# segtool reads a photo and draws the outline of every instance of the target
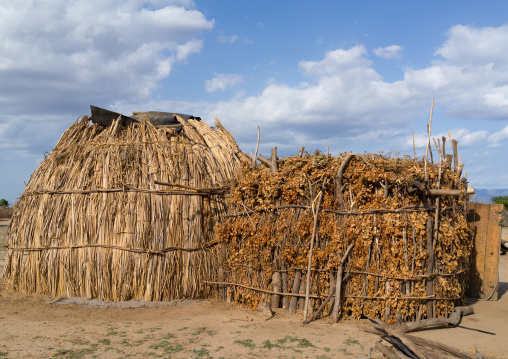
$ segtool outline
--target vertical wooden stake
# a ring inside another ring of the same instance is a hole
[[[338,253],[336,254],[340,260],[337,272],[335,290],[335,299],[333,308],[332,317],[334,322],[338,322],[339,312],[341,305],[342,278],[343,274],[343,267],[346,260],[350,252],[354,245],[354,243],[351,243],[345,252],[341,259]]]
[[[282,283],[282,278],[280,273],[278,272],[274,272],[272,276],[272,291],[277,293],[281,293]],[[274,309],[280,308],[279,307],[281,296],[280,294],[272,294],[271,303],[271,308]]]
[[[288,285],[288,277],[285,265],[283,263],[282,265],[282,281],[283,291],[284,293],[288,293],[289,290]],[[283,309],[288,310],[289,308],[289,300],[287,295],[284,295],[282,299],[283,303]]]
[[[301,279],[301,271],[297,270],[295,273],[295,276],[293,282],[292,291],[290,291],[294,294],[300,293],[299,292],[300,285]],[[297,308],[298,298],[297,296],[292,296],[290,300],[289,309],[290,312],[295,313]]]
[[[258,125],[258,135],[256,148],[255,153],[253,158],[252,169],[253,170],[254,170],[256,163],[259,146],[260,140],[260,128]]]
[[[278,170],[277,152],[277,147],[273,147],[271,151],[271,157],[270,159],[272,163],[272,167],[271,167],[273,172],[277,172]]]
[[[434,261],[433,238],[433,228],[432,219],[429,217],[427,220],[427,229],[426,227],[427,235],[427,243],[428,261],[426,270],[425,274],[429,275],[433,274],[434,268]],[[434,293],[434,289],[433,282],[432,278],[427,277],[426,282],[426,295],[431,297]],[[433,310],[432,301],[428,300],[426,304],[427,314],[427,319],[433,318]]]
[[[324,186],[326,179],[323,182],[322,188],[318,196],[318,202],[316,207],[316,211],[314,215],[314,222],[310,245],[308,261],[307,272],[306,284],[304,309],[303,322],[306,323],[307,321],[308,308],[310,291],[310,282],[312,261],[312,257],[314,244],[316,236],[319,214],[320,207],[322,202],[322,198],[324,193]]]
[[[424,167],[426,179],[427,184],[429,180],[429,174],[427,168],[428,156],[430,148],[431,129],[433,112],[434,103],[434,99],[433,98],[432,103],[430,118],[430,121],[428,125],[427,126],[428,137],[428,141],[426,149],[426,153],[425,158]]]

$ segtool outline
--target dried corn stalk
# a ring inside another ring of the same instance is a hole
[[[218,238],[227,245],[226,282],[231,284],[234,301],[254,308],[260,300],[270,297],[270,282],[275,271],[287,274],[286,288],[291,288],[297,270],[306,275],[310,241],[314,220],[315,200],[325,181],[325,190],[319,215],[318,232],[312,257],[311,284],[311,297],[315,298],[312,309],[316,310],[327,297],[342,255],[350,244],[354,245],[344,268],[342,314],[356,318],[364,316],[381,318],[390,322],[394,321],[397,310],[410,320],[428,316],[446,316],[455,306],[464,303],[464,272],[468,266],[471,244],[464,210],[467,199],[465,180],[461,180],[457,172],[444,167],[440,171],[437,165],[428,165],[429,183],[425,182],[424,160],[406,158],[391,158],[380,155],[343,155],[335,157],[316,154],[280,159],[278,172],[274,173],[264,166],[251,171],[250,164],[246,164],[230,202],[230,215],[217,228]],[[452,195],[441,195],[437,219],[435,197],[428,189],[451,190]],[[433,223],[438,224],[438,231],[434,237]],[[432,294],[428,293],[427,284],[432,284]],[[432,312],[424,310],[428,302]],[[426,273],[430,262],[432,271]]]

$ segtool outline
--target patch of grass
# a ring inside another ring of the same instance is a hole
[[[6,352],[0,351],[0,357],[7,357],[8,353],[9,352]]]
[[[73,339],[65,340],[68,342],[75,345],[86,345],[90,344],[90,342],[86,340],[84,340],[80,338],[77,338]]]
[[[118,331],[112,330],[110,330],[106,335],[108,336],[115,335],[119,334]]]
[[[184,349],[182,345],[178,343],[172,343],[166,340],[164,340],[160,342],[159,343],[150,345],[149,348],[157,350],[162,348],[165,354],[166,353],[174,353],[182,351]]]
[[[174,334],[168,333],[161,338],[163,339],[173,339],[177,337]],[[149,336],[144,337],[146,338]]]
[[[184,327],[177,329],[177,331],[182,331],[188,329],[188,327]]]
[[[86,348],[84,349],[75,350],[71,349],[59,349],[53,354],[53,358],[57,358],[74,359],[82,358],[88,355],[95,353],[96,349],[97,348]]]
[[[271,343],[271,341],[269,340],[265,340],[262,347],[271,350],[273,348],[277,348],[281,349],[283,348],[281,344],[279,343]]]
[[[234,342],[238,344],[242,345],[249,348],[254,348],[255,346],[252,339],[246,339],[244,340],[235,340]]]
[[[111,341],[108,339],[100,339],[98,342],[102,344],[109,345],[110,345]]]
[[[348,352],[347,349],[343,348],[342,348],[337,351],[344,353],[342,354],[349,356],[354,354]]]
[[[124,353],[124,352],[116,348],[109,346],[104,349],[105,353],[107,351],[113,351],[113,350],[117,352],[118,353]]]
[[[201,327],[197,328],[194,332],[190,333],[193,335],[197,335],[201,334],[206,331],[207,328],[205,327]]]
[[[359,345],[363,351],[364,349],[364,347],[358,340],[354,339],[347,339],[343,341],[343,344],[348,345]]]
[[[316,346],[314,345],[308,340],[304,338],[299,338],[295,336],[291,336],[287,335],[282,339],[280,339],[276,341],[280,344],[284,344],[288,342],[294,343],[297,342],[297,347],[302,348],[312,347],[315,348]]]
[[[132,342],[126,339],[123,339],[121,343],[119,343],[125,346],[131,347],[133,346]]]
[[[193,349],[193,354],[194,354],[196,358],[207,357],[209,357],[209,351],[207,349],[203,348],[199,349]]]

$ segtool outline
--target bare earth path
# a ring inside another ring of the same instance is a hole
[[[55,298],[39,295],[28,296],[8,291],[2,286],[0,292],[0,358],[142,358],[146,357],[201,358],[253,358],[257,357],[292,358],[356,358],[353,353],[366,358],[378,337],[361,331],[367,324],[363,321],[346,320],[333,325],[326,319],[303,326],[300,316],[279,311],[270,321],[258,316],[255,312],[230,305],[209,301],[181,301],[169,303],[149,303],[136,301],[114,304],[97,301],[79,300],[53,302]],[[508,255],[501,256],[500,279],[500,300],[474,303],[475,314],[464,318],[459,328],[434,330],[414,334],[469,351],[476,347],[483,355],[492,358],[508,358]],[[0,220],[0,265],[3,270],[5,252],[7,221]],[[371,358],[382,358],[382,354],[374,350]]]

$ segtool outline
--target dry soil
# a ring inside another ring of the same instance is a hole
[[[57,299],[41,295],[23,295],[0,287],[0,358],[138,358],[153,357],[194,358],[257,358],[261,357],[290,358],[354,358],[358,356],[366,358],[378,337],[361,330],[368,325],[365,321],[345,320],[333,325],[327,318],[302,326],[302,317],[281,310],[269,321],[252,311],[227,304],[207,300],[199,301],[188,300],[160,303],[134,301],[117,304],[79,298]],[[491,358],[508,358],[508,254],[500,259],[500,288],[498,301],[470,301],[475,310],[475,314],[464,318],[460,327],[419,332],[414,334],[469,351],[479,350],[484,356]],[[6,233],[8,221],[0,219],[0,267],[2,271],[5,258]],[[372,350],[372,358],[383,358],[380,352]]]

